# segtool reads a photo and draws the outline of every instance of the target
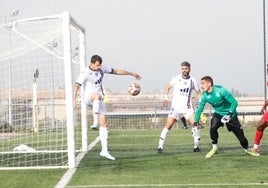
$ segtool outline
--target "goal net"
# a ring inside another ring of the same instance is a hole
[[[0,123],[0,169],[29,168],[71,168],[75,167],[75,158],[81,151],[85,151],[87,143],[82,144],[82,140],[87,141],[86,126],[81,126],[81,120],[74,123],[76,115],[73,110],[73,96],[72,92],[74,81],[81,69],[85,64],[85,38],[84,29],[81,27],[70,17],[68,12],[64,12],[59,15],[19,20],[0,25]],[[85,113],[84,107],[82,107],[82,114]],[[80,112],[77,116],[82,117]]]

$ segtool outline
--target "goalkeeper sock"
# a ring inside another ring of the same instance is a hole
[[[99,115],[100,101],[98,100],[94,100],[93,103],[93,122],[94,120],[93,125],[98,125],[99,121],[98,119]]]
[[[261,140],[263,136],[263,131],[257,130],[256,130],[254,142],[254,146],[255,144],[258,145],[259,145]]]
[[[108,143],[108,134],[107,127],[100,127],[99,129],[99,133],[101,145],[102,146],[101,153],[105,153],[108,152],[108,145],[107,147]]]
[[[159,141],[159,147],[157,148],[162,148],[163,150],[163,147],[164,143],[169,131],[166,127],[164,127],[161,133]]]

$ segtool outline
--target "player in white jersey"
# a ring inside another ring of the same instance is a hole
[[[102,59],[99,55],[94,55],[91,59],[91,64],[81,72],[76,82],[74,89],[74,107],[76,108],[77,104],[76,100],[78,92],[81,86],[83,87],[83,94],[82,98],[84,102],[88,105],[92,105],[93,111],[93,124],[92,128],[96,128],[97,129],[99,125],[99,134],[102,148],[100,154],[101,156],[111,160],[115,160],[115,158],[109,154],[107,147],[108,133],[107,129],[107,125],[106,110],[102,100],[104,96],[103,91],[102,82],[104,74],[108,73],[109,74],[126,75],[130,75],[139,80],[142,79],[140,75],[135,73],[123,70],[102,66]]]
[[[165,88],[164,92],[164,96],[163,105],[166,106],[168,105],[168,95],[171,88],[173,88],[173,95],[171,111],[169,113],[165,126],[162,130],[160,135],[159,144],[157,149],[158,153],[163,153],[163,146],[168,134],[168,133],[176,121],[183,117],[189,121],[193,126],[194,122],[194,109],[192,103],[192,91],[194,90],[199,97],[201,94],[200,89],[196,81],[196,79],[190,76],[191,65],[187,62],[181,62],[181,74],[178,75],[172,78]],[[194,139],[194,152],[200,152],[199,144],[200,142],[200,131],[199,127],[194,126],[196,127],[192,127],[192,135]]]

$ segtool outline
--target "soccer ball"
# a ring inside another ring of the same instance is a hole
[[[136,83],[131,83],[128,88],[128,93],[132,95],[133,96],[135,96],[139,94],[141,90],[140,85]]]

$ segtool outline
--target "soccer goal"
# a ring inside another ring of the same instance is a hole
[[[76,23],[67,11],[59,15],[18,20],[0,25],[0,124],[0,169],[63,168],[72,168],[76,166],[76,155],[87,150],[87,142],[86,109],[83,105],[77,115],[73,109],[73,89],[74,81],[79,73],[81,68],[85,67],[85,32],[83,28]]]

